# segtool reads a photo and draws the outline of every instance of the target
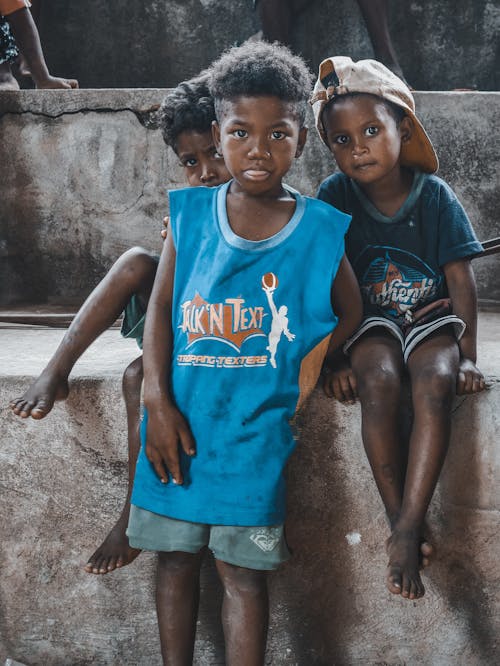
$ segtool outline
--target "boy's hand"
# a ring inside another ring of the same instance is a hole
[[[483,375],[472,360],[464,358],[460,362],[458,375],[457,376],[457,387],[456,391],[458,395],[470,394],[482,391],[485,387],[485,381]]]
[[[323,390],[328,397],[334,397],[340,402],[350,404],[354,404],[358,396],[356,380],[350,365],[345,362],[335,367],[326,368],[323,377]]]
[[[195,456],[195,443],[188,424],[180,412],[174,407],[168,403],[163,402],[161,406],[148,411],[148,418],[146,442],[146,456],[153,466],[162,483],[168,483],[168,473],[170,473],[175,484],[181,485],[183,481],[179,460],[179,444],[188,456]]]
[[[161,233],[161,237],[165,240],[167,236],[169,223],[170,222],[170,218],[171,217],[167,216],[163,218],[163,223],[164,229],[162,229]]]

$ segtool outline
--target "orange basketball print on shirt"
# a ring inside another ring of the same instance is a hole
[[[272,272],[268,272],[262,276],[262,283],[263,287],[270,289],[276,289],[278,285],[278,280],[277,276],[273,273]]]

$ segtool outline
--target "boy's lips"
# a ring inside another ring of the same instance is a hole
[[[368,163],[355,164],[354,167],[357,170],[365,170],[372,167],[376,165],[376,163],[374,162],[366,162]]]
[[[247,169],[244,173],[247,178],[257,181],[264,180],[269,177],[270,174],[269,171],[261,169]]]

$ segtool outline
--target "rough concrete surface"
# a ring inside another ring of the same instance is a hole
[[[500,458],[497,444],[500,412],[498,337],[500,315],[481,314],[479,363],[486,373],[491,389],[479,396],[455,400],[452,444],[429,516],[431,538],[437,549],[436,559],[424,575],[427,596],[415,603],[390,595],[384,588],[386,525],[382,507],[361,445],[359,407],[342,407],[316,391],[300,417],[301,441],[289,469],[289,517],[286,530],[294,558],[271,578],[271,622],[267,664],[303,666],[413,665],[424,666],[496,666],[500,660],[499,484]],[[19,420],[6,407],[9,399],[23,391],[55,348],[63,331],[0,329],[0,431],[3,437],[0,452],[0,567],[0,663],[8,657],[30,666],[109,666],[155,666],[161,664],[154,609],[154,556],[145,553],[123,570],[99,578],[85,574],[81,567],[117,518],[125,495],[126,471],[125,413],[119,397],[120,372],[137,352],[132,342],[120,339],[116,330],[105,334],[75,367],[70,398],[43,421]],[[195,663],[199,666],[223,665],[222,639],[218,616],[220,593],[211,561],[207,562],[202,575],[202,597]]]
[[[183,174],[175,154],[164,146],[159,129],[153,129],[153,110],[166,91],[158,90],[29,91],[0,93],[0,164],[8,164],[0,184],[0,306],[18,302],[55,303],[81,302],[123,251],[136,244],[159,251],[161,220],[168,211],[166,189],[184,186]],[[500,207],[498,159],[500,115],[500,93],[416,93],[417,109],[437,149],[441,162],[439,174],[455,189],[470,216],[480,240],[499,235],[497,212]],[[306,194],[314,195],[319,184],[334,168],[330,154],[317,138],[311,114],[308,121],[311,129],[305,151],[289,174],[288,181]],[[498,255],[476,261],[480,299],[494,303],[500,303],[500,259]]]
[[[77,76],[82,87],[162,87],[176,85],[181,79],[190,77],[205,67],[225,49],[246,39],[260,28],[250,0],[150,0],[144,3],[130,3],[122,0],[106,3],[96,0],[88,0],[84,3],[54,0],[43,3],[40,29],[44,50],[51,70],[58,75]],[[407,2],[389,1],[389,22],[393,43],[408,81],[417,89],[444,90],[464,87],[487,90],[499,90],[500,55],[498,48],[500,25],[500,10],[496,0],[414,0]],[[302,53],[314,71],[322,59],[331,55],[350,55],[356,59],[373,57],[373,50],[357,3],[352,0],[312,0],[298,3],[307,6],[295,21],[292,39],[294,48]]]

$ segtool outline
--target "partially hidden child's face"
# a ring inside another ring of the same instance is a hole
[[[369,185],[378,181],[400,167],[399,160],[402,143],[412,129],[408,118],[403,119],[399,125],[384,102],[371,95],[363,95],[341,98],[327,106],[323,114],[323,122],[329,147],[334,156],[340,170],[349,177],[361,184]]]
[[[306,139],[307,129],[301,127],[293,105],[273,96],[242,96],[232,100],[224,101],[219,123],[214,123],[214,138],[218,151],[223,155],[226,165],[234,180],[234,190],[244,192],[254,196],[279,196],[282,191],[282,180],[292,165],[294,158],[300,156]]]
[[[231,178],[223,159],[217,152],[211,130],[200,132],[192,130],[187,130],[180,133],[177,138],[177,154],[183,167],[186,178],[190,187],[201,186],[213,187],[226,182]]]

